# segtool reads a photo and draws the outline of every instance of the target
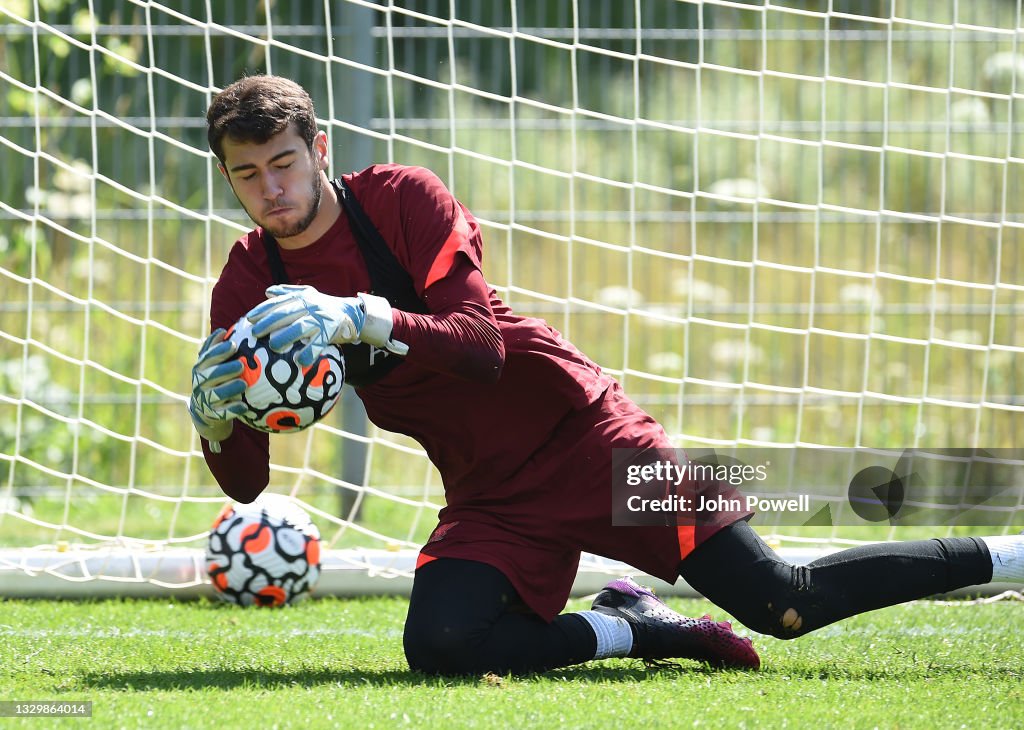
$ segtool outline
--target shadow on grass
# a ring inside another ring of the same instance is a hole
[[[298,668],[294,670],[216,669],[165,671],[120,671],[92,672],[81,677],[82,686],[99,689],[145,691],[150,690],[198,690],[251,688],[268,689],[302,686],[332,685],[346,687],[436,686],[440,687],[497,685],[507,682],[528,682],[532,680],[567,681],[584,684],[635,683],[645,681],[658,672],[711,675],[724,673],[701,665],[657,670],[647,669],[638,663],[635,667],[608,667],[584,665],[539,674],[501,678],[490,675],[484,676],[440,677],[403,669],[320,669]]]
[[[848,665],[829,663],[806,662],[799,665],[790,664],[767,667],[758,674],[768,680],[803,680],[851,682],[915,682],[942,679],[959,681],[972,677],[987,677],[994,681],[1024,681],[1024,669],[1017,666],[997,666],[969,661],[953,662],[946,660],[931,660],[923,656],[909,662],[895,662],[891,659],[881,660],[876,665]]]
[[[81,677],[82,686],[98,689],[144,691],[149,690],[190,690],[279,689],[297,686],[383,687],[420,686],[426,687],[499,686],[503,684],[554,681],[581,684],[633,684],[655,679],[680,679],[700,677],[730,681],[776,682],[780,680],[903,681],[945,677],[958,678],[985,673],[994,679],[1021,680],[1023,672],[1019,667],[989,667],[984,669],[972,664],[925,662],[910,665],[842,666],[817,664],[769,666],[758,672],[739,670],[718,670],[696,662],[650,670],[639,663],[607,666],[588,664],[537,674],[502,678],[491,675],[484,676],[440,677],[404,669],[314,669],[298,667],[294,670],[225,669],[208,669],[165,671],[120,671],[92,672]]]

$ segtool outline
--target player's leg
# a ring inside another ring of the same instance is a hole
[[[577,614],[562,614],[549,623],[526,608],[512,584],[500,570],[481,562],[441,557],[420,567],[416,572],[404,635],[405,653],[411,669],[437,674],[529,673],[580,663],[595,658],[597,647],[595,632],[587,622]]]
[[[526,608],[504,573],[486,563],[443,557],[421,567],[416,573],[404,635],[405,654],[412,669],[442,675],[482,674],[487,672],[520,674],[549,670],[596,659],[631,656],[645,658],[662,657],[693,658],[727,666],[757,667],[759,661],[748,640],[735,636],[726,624],[713,622],[709,618],[691,619],[670,611],[657,598],[633,583],[637,598],[621,611],[607,612],[602,609],[562,614],[547,622]],[[627,587],[632,582],[623,580],[615,583]]]
[[[950,538],[866,545],[836,552],[804,566],[795,566],[782,559],[742,520],[716,533],[681,561],[680,574],[692,587],[753,630],[782,638],[793,638],[848,617],[871,610],[995,580],[1024,581],[1024,538]],[[998,568],[993,576],[993,554]]]

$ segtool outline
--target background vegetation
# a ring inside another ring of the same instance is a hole
[[[116,1],[8,0],[0,11],[0,291],[0,542],[10,545],[123,535],[156,541],[201,535],[221,500],[183,410],[188,376],[206,321],[209,289],[234,238],[248,226],[206,150],[203,116],[212,91],[247,73],[269,71],[293,77],[310,89],[331,138],[335,175],[381,160],[426,165],[439,173],[484,225],[487,278],[518,311],[546,318],[613,374],[684,444],[748,442],[845,446],[1016,447],[1024,379],[1016,325],[1024,283],[1021,105],[1024,59],[1015,46],[1020,10],[1015,2],[821,1],[729,4],[660,1],[556,3],[419,0],[395,10],[338,3],[179,2],[173,8]],[[292,491],[329,515],[358,509],[361,526],[413,544],[424,539],[441,498],[438,476],[407,439],[375,431],[365,452],[358,410],[347,406],[321,429],[275,441],[275,490]],[[385,543],[338,527],[334,544]],[[408,500],[397,502],[357,488],[364,484]]]

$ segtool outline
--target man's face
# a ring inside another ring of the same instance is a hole
[[[308,228],[319,211],[322,191],[321,172],[326,166],[326,139],[322,132],[315,138],[312,153],[292,124],[265,143],[238,142],[225,138],[223,142],[224,162],[221,167],[240,203],[252,220],[278,239],[300,235]]]

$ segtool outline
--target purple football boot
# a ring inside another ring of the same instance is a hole
[[[623,577],[607,584],[594,600],[592,609],[598,612],[623,618],[631,625],[634,641],[629,656],[654,662],[676,658],[692,659],[706,662],[717,667],[758,669],[761,663],[750,639],[736,635],[727,621],[716,622],[707,615],[699,619],[686,617],[672,610],[649,589],[639,585],[629,577]]]

